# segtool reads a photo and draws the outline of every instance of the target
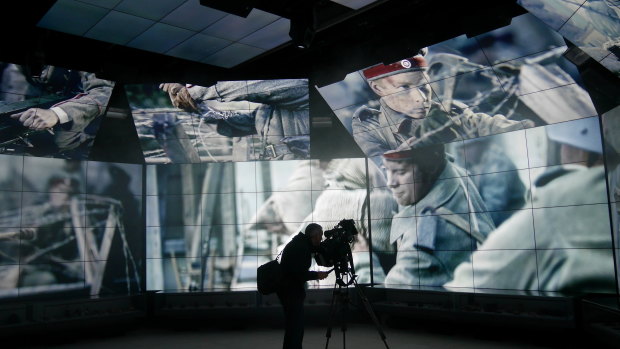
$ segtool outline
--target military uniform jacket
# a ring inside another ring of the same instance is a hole
[[[427,145],[434,143],[448,143],[456,140],[467,139],[517,130],[533,126],[532,122],[528,120],[520,121],[510,120],[501,115],[490,116],[483,113],[475,113],[470,110],[463,103],[454,102],[450,113],[445,112],[442,106],[436,103],[432,105],[426,117],[421,119],[414,119],[393,110],[382,102],[380,110],[370,108],[363,106],[356,111],[352,122],[352,129],[354,138],[366,155],[372,157],[381,155],[387,151],[396,149],[408,139],[410,143],[423,142]]]
[[[441,286],[452,278],[454,269],[461,263],[467,260],[478,244],[485,240],[487,235],[495,228],[482,200],[469,179],[463,176],[465,172],[448,161],[446,167],[427,195],[415,205],[406,206],[393,217],[390,238],[391,242],[397,245],[396,263],[389,271],[385,279],[386,286],[404,285],[409,286]]]
[[[287,293],[294,293],[305,294],[305,282],[309,280],[314,280],[318,279],[318,273],[314,271],[309,271],[312,261],[312,247],[308,238],[302,233],[298,233],[284,248],[280,262],[282,270],[283,276],[281,288],[278,292]]]
[[[90,138],[94,138],[94,134],[87,134],[84,132],[89,124],[97,118],[105,113],[114,84],[113,82],[97,78],[94,73],[79,72],[83,92],[70,99],[60,102],[51,108],[58,114],[64,114],[58,118],[64,120],[55,131],[55,142],[61,150],[66,150],[75,148]]]
[[[521,210],[502,224],[472,256],[470,260],[456,268],[454,280],[444,285],[448,287],[469,287],[499,289],[547,291],[567,293],[600,292],[616,293],[609,215],[606,199],[606,186],[603,165],[587,169],[570,171],[538,189],[532,202],[534,209]]]
[[[287,80],[264,80],[220,82],[209,87],[195,86],[188,87],[189,94],[197,104],[204,116],[217,124],[218,133],[228,137],[239,137],[256,134],[260,137],[265,145],[280,143],[283,137],[309,136],[309,93],[307,80],[301,79],[289,79]],[[276,157],[287,159],[294,158],[285,154],[276,154]]]

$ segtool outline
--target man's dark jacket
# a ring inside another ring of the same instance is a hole
[[[318,279],[318,273],[314,271],[308,271],[311,265],[313,248],[310,239],[302,233],[299,233],[286,245],[283,251],[280,263],[281,264],[283,277],[280,292],[285,293],[294,293],[305,294],[305,282],[309,280],[314,280]]]

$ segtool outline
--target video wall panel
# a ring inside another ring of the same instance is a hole
[[[281,80],[225,81],[206,87],[188,84],[172,83],[129,85],[125,86],[146,161],[154,164],[173,163],[210,163],[234,161],[309,159],[309,102],[308,81],[304,79]]]
[[[513,19],[511,25],[473,38],[460,37],[425,48],[398,62],[375,65],[347,75],[344,80],[318,89],[321,94],[367,156],[372,157],[402,146],[416,146],[417,142],[434,143],[447,143],[529,128],[597,115],[589,95],[580,84],[577,68],[561,55],[566,49],[562,37],[550,29],[532,15],[527,14]],[[421,132],[429,136],[420,139]]]
[[[102,115],[106,112],[109,99],[114,86],[113,82],[97,78],[94,73],[80,71],[47,65],[20,65],[0,62],[0,154],[25,155],[80,160],[86,160],[101,122]]]
[[[618,50],[620,46],[618,22],[620,22],[620,7],[614,1],[600,0],[570,1],[562,0],[518,0],[519,4],[581,49],[616,75],[620,75],[620,54]]]
[[[0,263],[3,267],[0,282],[0,298],[47,294],[97,296],[130,294],[141,291],[143,258],[142,165],[79,161],[21,156],[0,155],[0,181],[4,190],[0,192],[3,204],[0,209]]]
[[[471,38],[459,37],[423,49],[398,62],[375,65],[350,74],[342,81],[317,89],[369,159],[369,184],[371,191],[391,194],[391,201],[379,205],[371,200],[370,216],[389,225],[388,234],[373,236],[372,260],[378,261],[374,269],[382,274],[377,280],[387,287],[417,287],[476,291],[533,291],[547,293],[616,292],[613,259],[615,231],[612,236],[612,218],[604,211],[608,204],[601,134],[598,115],[574,65],[562,56],[566,48],[562,37],[530,14],[513,19],[511,25]],[[591,272],[595,281],[591,286],[584,275]],[[589,268],[576,263],[588,259]]]
[[[256,267],[274,258],[287,242],[310,222],[317,222],[327,230],[338,224],[341,219],[348,218],[354,219],[361,234],[367,234],[354,244],[353,253],[369,256],[367,209],[367,179],[364,159],[336,159],[329,161],[307,160],[246,162],[180,165],[147,165],[147,234],[148,268],[158,277],[149,277],[148,289],[162,289],[183,291],[194,290],[210,291],[256,289]],[[389,230],[384,222],[374,223],[372,228],[385,233]],[[333,286],[334,279],[327,279],[312,285],[316,287]],[[207,194],[192,194],[178,195],[182,193],[207,192]],[[368,261],[362,271],[371,269]],[[371,282],[368,273],[365,282]],[[178,181],[181,177],[192,180]]]

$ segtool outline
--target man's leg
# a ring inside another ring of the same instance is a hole
[[[287,320],[287,327],[289,335],[287,339],[289,340],[286,347],[288,349],[301,349],[302,347],[304,332],[304,301],[305,295],[301,294],[292,295],[289,300],[289,316]]]
[[[303,306],[305,295],[301,294],[282,294],[278,293],[278,295],[282,304],[285,316],[285,333],[283,347],[285,349],[301,349],[302,347],[304,331],[304,323],[303,319],[304,315],[304,311]]]

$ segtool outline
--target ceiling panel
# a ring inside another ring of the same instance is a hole
[[[176,27],[161,23],[157,23],[146,31],[127,44],[127,46],[159,53],[163,53],[173,48],[194,34],[192,31]]]
[[[104,8],[95,6],[72,0],[58,0],[39,22],[39,26],[75,35],[82,35],[93,26],[107,14],[109,10]]]
[[[80,0],[80,2],[85,3],[91,4],[96,6],[105,8],[109,9],[113,9],[116,5],[122,1],[123,0]]]
[[[167,55],[194,61],[198,61],[231,44],[233,42],[226,40],[212,37],[198,33],[187,40],[176,46],[166,53]]]
[[[157,21],[170,13],[187,0],[124,0],[113,9],[118,11]]]
[[[123,45],[130,41],[153,25],[156,22],[142,18],[116,11],[110,11],[107,15],[85,34],[86,37],[94,39]]]
[[[199,0],[188,0],[161,20],[161,22],[194,31],[199,32],[227,15],[227,13],[200,5]]]
[[[233,43],[203,60],[201,62],[225,68],[230,68],[262,53],[266,50],[238,43]]]
[[[280,17],[257,9],[253,9],[246,19],[235,15],[228,15],[205,29],[202,33],[205,34],[230,40],[235,41],[239,40],[248,35],[264,27],[280,18]]]
[[[281,18],[276,21],[262,28],[238,41],[241,43],[261,48],[266,50],[274,48],[290,40],[289,34],[290,24],[290,20],[285,18]]]

